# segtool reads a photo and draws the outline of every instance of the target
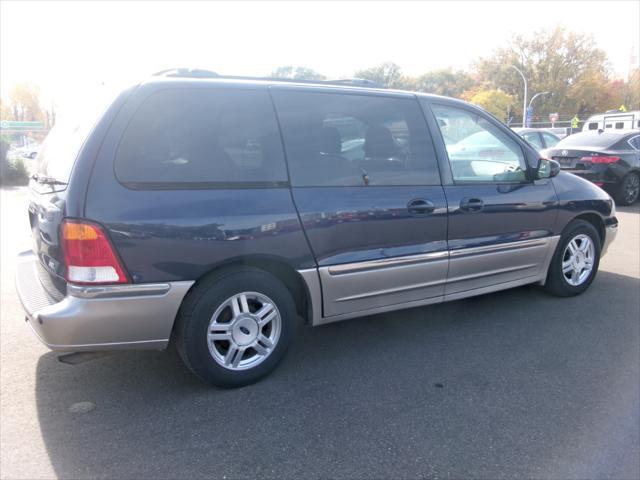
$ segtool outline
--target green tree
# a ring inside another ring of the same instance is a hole
[[[306,67],[296,66],[286,65],[288,66],[281,66],[279,67],[271,73],[271,77],[280,78],[286,78],[304,80],[324,80],[326,77],[312,69]]]
[[[460,98],[464,92],[472,89],[475,85],[475,79],[469,74],[463,71],[453,71],[450,69],[442,69],[428,72],[416,78],[413,83],[413,90],[441,95]]]
[[[386,62],[377,66],[362,70],[356,71],[354,77],[373,81],[388,88],[405,88],[406,85],[412,83],[402,76],[401,68],[396,64],[392,62]]]
[[[497,118],[503,121],[507,120],[508,111],[515,101],[515,97],[504,92],[504,91],[497,89],[490,90],[481,90],[473,94],[469,99],[470,102],[483,108],[492,114]]]
[[[560,26],[555,29],[537,32],[529,37],[518,35],[513,38],[508,47],[498,49],[491,57],[480,60],[475,67],[479,80],[493,89],[500,89],[507,93],[516,97],[516,103],[523,104],[523,82],[518,73],[509,66],[513,65],[522,70],[528,81],[529,97],[538,92],[547,91],[553,94],[537,99],[535,107],[540,114],[558,111],[580,112],[580,108],[597,108],[587,102],[585,97],[594,78],[607,80],[609,69],[606,54],[597,47],[592,36],[569,32]]]

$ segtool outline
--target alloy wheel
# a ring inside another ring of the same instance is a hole
[[[566,247],[562,257],[562,272],[565,279],[569,285],[578,286],[584,283],[589,277],[594,267],[595,255],[595,248],[592,239],[588,236],[584,234],[580,234],[571,239]]]
[[[640,177],[635,174],[629,174],[625,179],[623,185],[623,192],[624,198],[627,203],[633,203],[637,199],[640,192]]]
[[[207,333],[207,344],[212,358],[220,365],[231,370],[244,370],[255,367],[261,363],[273,352],[279,339],[283,321],[275,304],[268,296],[255,292],[242,292],[229,298],[220,305],[211,318]]]

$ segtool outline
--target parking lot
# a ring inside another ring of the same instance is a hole
[[[279,369],[261,383],[233,391],[204,387],[182,365],[174,351],[115,353],[75,365],[64,364],[36,340],[26,324],[13,285],[14,253],[30,247],[25,189],[2,190],[1,285],[1,478],[236,478],[240,477],[317,478],[640,478],[640,207],[619,208],[620,234],[601,264],[597,279],[585,295],[567,299],[554,298],[531,286],[455,302],[348,321],[317,328],[301,327],[298,341]],[[70,406],[89,401],[96,407],[88,412],[71,413]]]

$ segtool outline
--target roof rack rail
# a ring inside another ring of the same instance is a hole
[[[190,78],[217,78],[222,79],[245,80],[274,81],[293,83],[314,84],[342,85],[347,86],[358,86],[372,88],[387,88],[382,85],[372,80],[357,78],[352,78],[325,80],[311,80],[291,78],[284,78],[267,76],[261,77],[226,75],[221,75],[213,71],[202,69],[180,68],[170,68],[154,73],[153,76],[179,77]]]
[[[154,73],[153,76],[181,77],[198,78],[216,78],[220,76],[217,73],[209,70],[204,69],[182,68],[170,68]]]
[[[387,88],[379,83],[372,80],[360,78],[347,78],[343,79],[327,80],[322,83],[327,83],[339,85],[344,85],[361,86],[373,88]]]

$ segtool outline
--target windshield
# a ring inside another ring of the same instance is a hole
[[[556,148],[577,147],[592,147],[607,148],[617,142],[621,138],[618,134],[590,132],[582,132],[567,137],[561,140],[556,146]]]

